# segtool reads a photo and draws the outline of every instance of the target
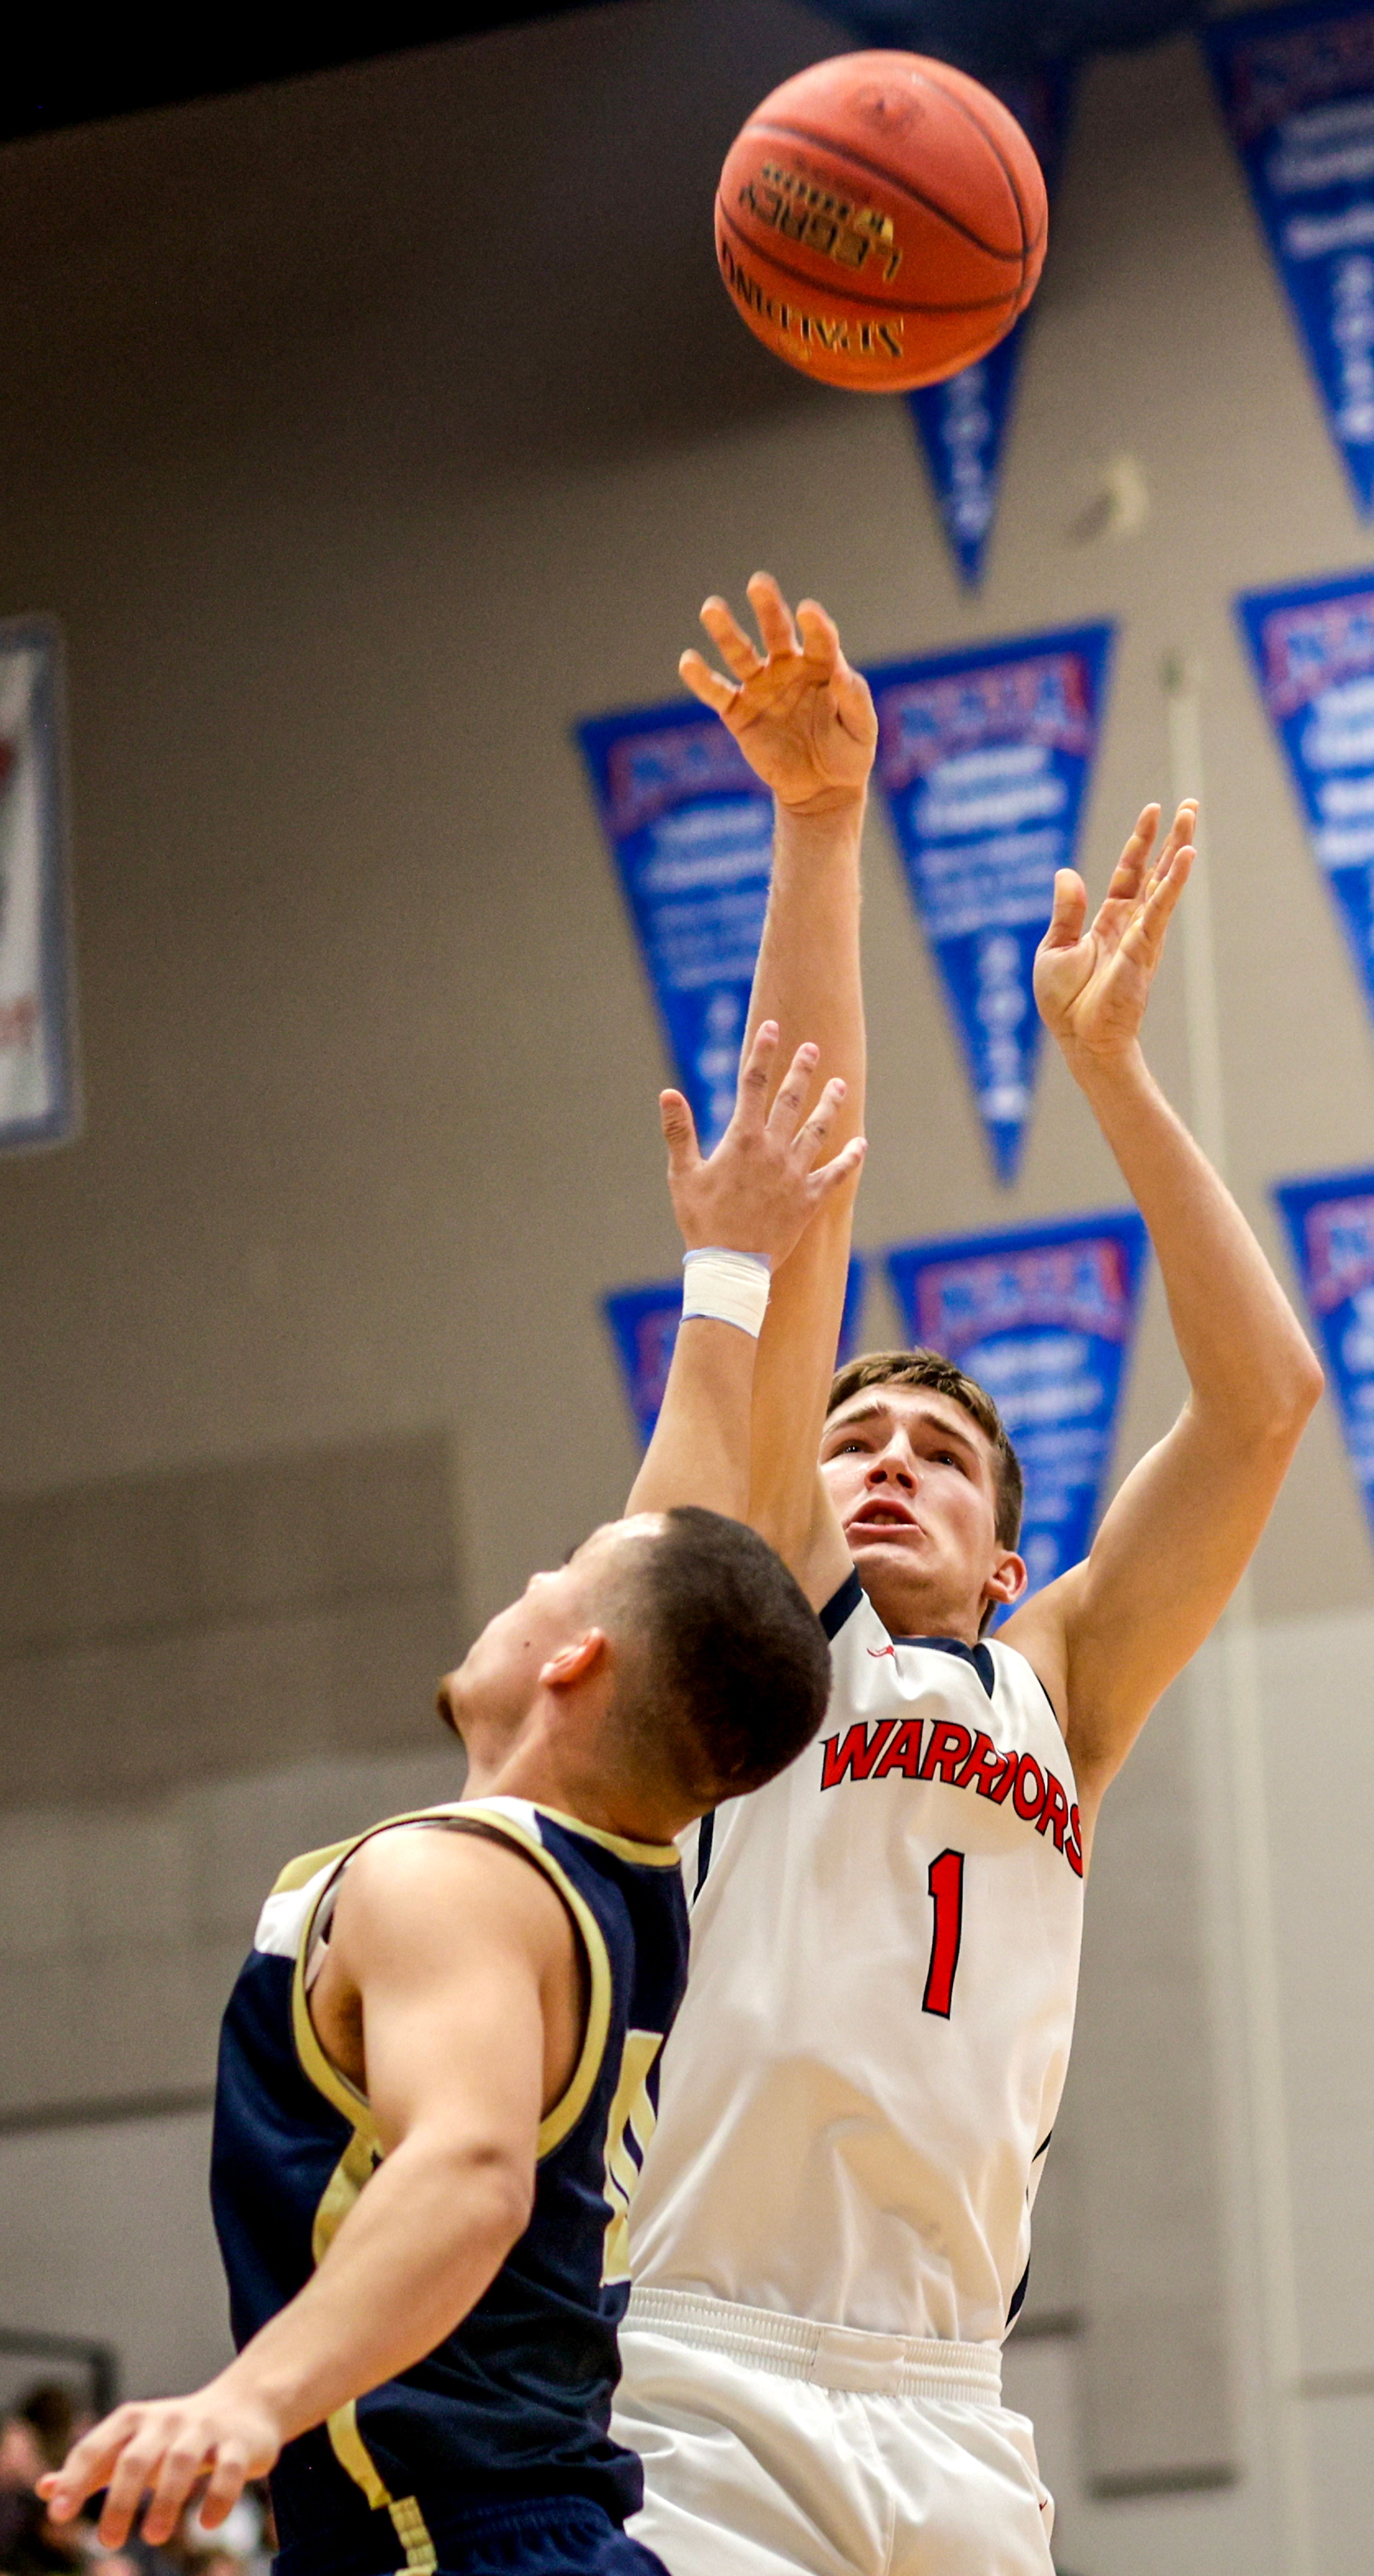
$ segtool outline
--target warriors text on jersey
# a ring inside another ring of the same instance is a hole
[[[1004,1645],[891,1640],[853,1576],[826,1612],[835,1679],[823,1739],[762,1790],[724,1806],[688,1840],[684,1867],[693,1902],[691,1985],[664,2068],[659,2120],[634,2210],[632,2319],[664,2289],[876,2333],[988,2346],[1001,2340],[1025,2292],[1033,2200],[1065,2076],[1074,2013],[1082,1912],[1082,1859],[1075,1786],[1064,1739],[1042,1686],[1024,1657]]]
[[[287,2446],[271,2479],[285,2570],[347,2570],[354,2576],[439,2564],[445,2525],[460,2507],[553,2496],[592,2498],[620,2522],[641,2500],[639,2464],[609,2436],[618,2322],[627,2299],[627,2211],[655,2113],[659,2050],[683,1990],[687,1919],[676,1850],[626,1842],[513,1798],[490,1798],[389,1821],[374,1833],[404,1826],[473,1830],[511,1843],[550,1878],[575,1922],[588,1968],[588,2018],[579,2062],[565,2094],[542,2122],[532,2220],[482,2299],[436,2351]],[[291,1864],[276,1884],[224,2018],[217,2089],[212,2192],[236,2341],[242,2345],[303,2286],[381,2157],[367,2102],[325,2057],[310,2021],[307,1990],[342,1871],[367,1835]]]

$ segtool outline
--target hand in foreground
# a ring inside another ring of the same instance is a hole
[[[816,1164],[846,1087],[838,1077],[827,1083],[809,1119],[804,1111],[815,1080],[818,1049],[808,1043],[799,1048],[769,1110],[766,1102],[780,1035],[776,1021],[761,1024],[740,1072],[735,1112],[725,1134],[708,1160],[701,1156],[691,1111],[683,1094],[669,1090],[660,1095],[661,1120],[669,1157],[669,1187],[678,1224],[688,1251],[713,1246],[767,1256],[775,1270],[786,1258],[819,1208],[859,1171],[867,1141],[854,1137],[828,1163]]]
[[[103,2547],[117,2550],[125,2543],[145,2493],[152,2497],[142,2523],[142,2537],[155,2547],[171,2539],[184,2506],[202,2477],[209,2475],[199,2519],[207,2530],[222,2523],[248,2480],[265,2475],[275,2463],[281,2446],[280,2431],[266,2407],[228,2392],[221,2378],[187,2397],[125,2403],[82,2437],[59,2470],[38,2481],[51,2520],[58,2525],[73,2519],[88,2496],[107,2489],[98,2529]]]
[[[1173,825],[1153,867],[1148,863],[1161,816],[1157,803],[1145,807],[1118,863],[1106,897],[1089,929],[1086,888],[1076,872],[1066,869],[1056,872],[1054,915],[1035,958],[1034,989],[1041,1016],[1069,1059],[1104,1066],[1121,1061],[1136,1044],[1171,916],[1186,883],[1196,853],[1192,845],[1198,808],[1194,799],[1180,804]]]
[[[700,618],[734,680],[722,679],[695,649],[684,652],[678,668],[687,687],[722,718],[757,774],[790,812],[817,815],[835,811],[862,798],[876,747],[877,723],[867,683],[846,662],[833,621],[814,600],[801,602],[794,621],[775,579],[757,572],[747,586],[765,650],[761,655],[721,597],[706,600]]]

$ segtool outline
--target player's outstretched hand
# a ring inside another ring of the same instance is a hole
[[[1056,872],[1054,913],[1035,960],[1034,989],[1041,1016],[1069,1058],[1105,1065],[1123,1058],[1136,1043],[1170,919],[1193,865],[1197,803],[1189,799],[1179,806],[1171,831],[1152,866],[1149,859],[1160,821],[1159,804],[1146,805],[1124,849],[1107,894],[1091,926],[1087,926],[1087,894],[1081,877],[1071,869]]]
[[[700,618],[733,678],[723,679],[695,649],[684,652],[678,668],[687,687],[722,718],[757,774],[789,811],[819,816],[862,799],[876,746],[877,721],[866,681],[846,663],[833,621],[815,600],[802,601],[794,619],[774,577],[759,571],[747,585],[764,650],[758,650],[721,597],[706,600]]]
[[[858,1173],[867,1148],[864,1138],[853,1138],[828,1163],[817,1162],[846,1089],[839,1077],[826,1083],[810,1116],[805,1113],[816,1079],[818,1048],[802,1044],[768,1108],[768,1092],[779,1041],[778,1023],[765,1020],[757,1032],[740,1072],[735,1112],[723,1138],[709,1158],[701,1156],[691,1109],[681,1093],[670,1090],[660,1095],[661,1121],[669,1158],[669,1187],[677,1220],[688,1251],[710,1246],[763,1255],[775,1269],[784,1261],[819,1208]]]
[[[106,2490],[98,2530],[104,2548],[122,2548],[145,2496],[150,2497],[141,2536],[155,2547],[171,2539],[186,2503],[202,2479],[209,2478],[199,2510],[203,2527],[213,2529],[222,2523],[248,2480],[265,2475],[275,2464],[281,2445],[279,2430],[265,2407],[230,2392],[220,2380],[187,2397],[125,2403],[82,2437],[59,2469],[38,2481],[51,2520],[57,2525],[73,2519],[88,2496]]]

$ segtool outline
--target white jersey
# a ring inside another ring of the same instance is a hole
[[[635,2201],[631,2256],[636,2288],[668,2288],[880,2334],[981,2343],[1002,2338],[1025,2293],[1032,2204],[1066,2074],[1075,2004],[1082,1915],[1082,1853],[1076,1793],[1064,1738],[1041,1683],[1023,1656],[1003,1644],[891,1640],[853,1576],[828,1609],[834,1684],[823,1738],[765,1788],[723,1806],[688,1838],[684,1867],[695,1896],[688,1994],[664,2057],[659,2118]]]

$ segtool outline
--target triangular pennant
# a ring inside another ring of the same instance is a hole
[[[1087,783],[1099,736],[1113,628],[1099,623],[870,671],[880,728],[875,774],[885,798],[914,901],[940,971],[999,1179],[1007,1185],[1016,1177],[1033,1091],[1041,1028],[1032,995],[1033,955],[1051,915],[1055,869],[1073,863]]]
[[[680,1279],[613,1291],[601,1301],[623,1376],[630,1407],[644,1445],[651,1439],[661,1407],[681,1316],[682,1286]],[[858,1254],[850,1260],[836,1363],[841,1364],[856,1350],[867,1282],[866,1263]]]
[[[965,586],[978,586],[997,505],[1002,459],[1029,316],[1028,312],[987,356],[942,383],[919,389],[906,397],[923,447],[946,534]],[[1074,80],[1069,66],[1053,66],[1025,76],[991,84],[1025,129],[1039,160],[1052,198],[1062,156]]]
[[[1275,1186],[1274,1195],[1288,1231],[1309,1310],[1317,1330],[1336,1397],[1349,1457],[1374,1531],[1374,1169],[1290,1181]]]
[[[1086,1555],[1097,1516],[1137,1321],[1141,1279],[1149,1237],[1135,1211],[1116,1211],[1027,1229],[900,1247],[886,1255],[891,1284],[913,1345],[936,1350],[984,1387],[996,1402],[1023,1469],[1026,1501],[1019,1550],[1027,1564],[1030,1592],[1037,1591]]]
[[[1202,34],[1225,118],[1243,162],[1256,209],[1288,297],[1329,424],[1362,512],[1374,503],[1374,9],[1305,5],[1221,19]]]
[[[733,1111],[739,1057],[767,900],[773,840],[773,803],[726,728],[698,704],[677,703],[582,722],[576,729],[663,1026],[677,1080],[691,1104],[704,1152],[718,1141]]]
[[[1314,854],[1327,881],[1366,1000],[1374,1009],[1374,572],[1243,596],[1235,603],[1268,714],[1280,739],[1304,814]]]

